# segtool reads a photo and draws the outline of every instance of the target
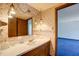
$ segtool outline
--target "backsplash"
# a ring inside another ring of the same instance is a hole
[[[0,33],[0,41],[6,40],[8,37],[8,25],[4,26],[0,27],[0,28],[2,31]]]
[[[7,39],[8,37],[8,4],[0,4],[0,21],[4,22],[5,23],[7,24],[5,26],[1,26],[0,29],[2,29],[1,33],[0,34],[0,41],[3,41]]]

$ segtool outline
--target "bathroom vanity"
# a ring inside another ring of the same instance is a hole
[[[30,37],[26,36],[23,36],[11,38],[9,38],[9,40],[12,39],[16,40],[18,37],[18,40],[16,44],[14,42],[15,45],[8,44],[10,45],[9,48],[5,49],[1,51],[0,50],[0,55],[3,56],[48,56],[49,55],[50,47],[50,37],[45,36],[41,35],[36,35],[34,36],[28,36]],[[12,42],[13,42],[13,41],[12,40]]]
[[[44,45],[39,46],[36,48],[28,52],[24,52],[22,56],[49,56],[50,54],[49,55],[50,49],[50,42],[49,41],[43,44]]]

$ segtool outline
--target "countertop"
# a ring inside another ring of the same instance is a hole
[[[49,40],[50,42],[50,37],[44,36],[36,36],[36,37],[31,39],[34,41],[30,42],[28,40],[23,43],[19,43],[13,46],[9,47],[9,48],[2,51],[1,51],[0,55],[3,56],[18,56],[19,54],[19,56],[32,50],[48,42]],[[23,39],[26,39],[22,37],[20,37]],[[10,37],[10,39],[11,39],[11,38]]]

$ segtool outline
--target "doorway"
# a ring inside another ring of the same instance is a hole
[[[60,6],[60,7],[56,9],[56,24],[58,28],[59,29],[55,31],[57,31],[56,47],[56,55],[59,56],[78,56],[79,54],[79,47],[78,49],[79,45],[79,33],[78,35],[79,31],[78,27],[79,21],[79,17],[78,19],[79,15],[79,12],[78,14],[79,7],[78,9],[79,5],[79,4],[66,4],[62,6]]]

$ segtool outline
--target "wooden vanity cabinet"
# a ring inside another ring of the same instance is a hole
[[[50,42],[48,42],[44,44],[43,45],[36,48],[28,52],[23,54],[22,56],[49,56],[50,50]]]

